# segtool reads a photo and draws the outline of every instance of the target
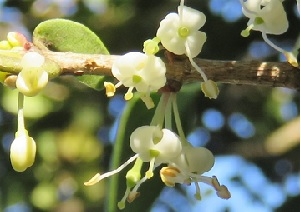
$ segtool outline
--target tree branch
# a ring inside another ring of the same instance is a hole
[[[299,77],[300,75],[300,69],[292,66],[286,62],[273,62],[251,61],[225,61],[209,60],[194,58],[195,62],[199,65],[206,74],[208,78],[214,81],[222,83],[239,84],[246,84],[258,86],[285,87],[295,89],[299,89],[300,83]],[[86,74],[93,75],[99,75],[112,76],[111,69],[113,62],[121,56],[115,55],[103,55],[83,54],[68,52],[59,52],[43,51],[41,52],[47,59],[53,69],[54,63],[57,64],[57,71],[50,71],[52,77],[65,74],[80,75]],[[187,58],[179,56],[167,59],[163,58],[167,69],[166,77],[170,85],[176,89],[183,84],[198,81],[202,81],[201,75],[194,70]],[[3,59],[3,50],[0,54],[0,70],[12,73],[18,73],[21,67],[15,60],[21,57],[10,57],[11,62],[7,63],[5,59]],[[24,51],[19,51],[18,54],[24,54]]]

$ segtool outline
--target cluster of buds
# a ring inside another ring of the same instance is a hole
[[[289,25],[286,12],[282,4],[283,0],[240,0],[242,7],[242,12],[249,20],[247,24],[249,26],[240,33],[244,37],[248,37],[251,30],[259,31],[262,33],[262,37],[265,42],[273,48],[284,55],[289,63],[294,67],[298,67],[297,57],[291,52],[288,52],[281,48],[276,45],[267,38],[267,34],[271,34],[278,35],[285,33],[287,30]]]
[[[10,157],[13,168],[18,172],[22,172],[33,165],[35,159],[36,149],[36,145],[34,139],[28,135],[28,132],[25,127],[24,120],[23,106],[24,102],[24,96],[28,96],[30,97],[35,96],[47,85],[48,81],[48,73],[43,69],[43,65],[45,61],[45,57],[38,53],[30,51],[29,49],[30,44],[25,37],[25,36],[20,33],[16,32],[9,32],[7,36],[7,40],[0,41],[0,50],[16,50],[23,51],[23,55],[19,64],[22,69],[17,76],[11,74],[6,72],[0,72],[0,76],[1,82],[8,86],[12,88],[17,88],[18,92],[18,129],[15,134],[15,138],[11,145],[10,152]]]

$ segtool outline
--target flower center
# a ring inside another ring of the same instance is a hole
[[[260,17],[256,17],[254,21],[255,26],[256,25],[259,25],[263,23],[265,21]]]
[[[141,82],[142,78],[138,75],[133,75],[132,80],[134,83],[138,83]]]
[[[185,38],[190,34],[190,30],[186,27],[181,27],[178,29],[178,33],[180,37]]]

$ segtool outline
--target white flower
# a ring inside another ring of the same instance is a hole
[[[196,188],[195,198],[199,200],[201,199],[200,186],[199,188],[198,182],[202,182],[212,186],[216,190],[217,196],[218,196],[224,199],[230,199],[231,195],[226,186],[222,185],[222,187],[215,176],[211,177],[202,176],[203,173],[209,171],[213,167],[214,163],[214,157],[212,153],[207,149],[203,147],[192,147],[191,145],[187,145],[182,148],[182,154],[173,161],[173,163],[170,163],[168,167],[163,167],[160,171],[160,175],[161,179],[167,186],[174,187],[176,183],[181,183],[189,184],[194,183]]]
[[[147,178],[151,178],[153,176],[153,172],[155,165],[158,165],[162,163],[167,163],[176,157],[180,155],[182,148],[181,142],[179,138],[176,134],[171,131],[167,129],[161,129],[156,126],[143,126],[138,128],[131,134],[130,139],[130,146],[134,152],[138,154],[139,158],[144,162],[150,162],[149,170],[145,174]]]
[[[249,36],[250,30],[254,30],[262,32],[262,37],[265,42],[273,48],[279,52],[283,53],[287,60],[292,66],[297,67],[299,66],[297,58],[292,52],[289,52],[276,45],[268,39],[267,34],[273,34],[278,35],[283,33],[287,31],[289,24],[287,19],[287,15],[282,4],[283,0],[240,0],[242,6],[242,10],[245,15],[251,19],[247,22],[248,27],[240,33],[244,37]]]
[[[250,29],[251,29],[269,34],[273,34],[278,35],[283,33],[287,31],[288,27],[288,22],[286,13],[282,4],[282,0],[251,0],[243,1],[241,0],[242,6],[243,6],[242,11],[246,17],[250,18],[247,24],[249,26],[245,32],[247,36]]]
[[[112,87],[116,88],[123,84],[125,87],[129,87],[128,91],[125,95],[125,99],[128,100],[133,96],[132,91],[135,87],[137,91],[141,93],[146,93],[148,94],[153,91],[156,91],[165,85],[166,79],[165,75],[166,69],[164,62],[160,58],[153,55],[147,55],[143,53],[139,52],[129,52],[118,59],[113,63],[112,70],[112,74],[120,81],[115,86],[111,83],[106,82],[105,85],[106,89],[110,92],[106,94],[111,97],[115,91]]]
[[[16,83],[16,86],[20,92],[27,96],[34,96],[38,94],[46,85],[48,82],[48,74],[44,69],[43,71],[42,66],[44,63],[45,59],[43,56],[36,52],[27,52],[23,57],[21,63],[22,69],[20,73],[18,75]]]
[[[203,174],[201,173],[207,172],[213,167],[215,159],[214,158],[213,154],[207,148],[201,147],[196,148],[189,145],[187,145],[182,148],[182,152],[180,156],[173,160],[175,166],[184,171],[189,175],[190,173],[199,174]]]
[[[15,138],[11,145],[10,150],[10,157],[11,163],[15,171],[22,172],[26,170],[27,168],[32,166],[34,162],[35,158],[36,150],[36,146],[35,142],[32,137],[29,137],[28,134],[27,130],[24,130],[16,132]]]
[[[145,162],[149,162],[152,158],[156,157],[156,163],[168,162],[172,159],[180,155],[182,149],[181,142],[179,138],[176,134],[171,131],[167,129],[161,129],[156,126],[143,126],[138,128],[131,134],[130,139],[130,146],[134,152],[138,154],[141,159]]]
[[[160,26],[157,32],[157,37],[160,38],[162,45],[169,51],[174,53],[178,55],[185,54],[187,55],[187,47],[190,51],[191,57],[196,57],[200,53],[203,46],[206,40],[206,33],[198,31],[206,22],[206,17],[203,13],[189,7],[183,6],[182,11],[180,6],[178,9],[178,13],[170,13],[160,22]]]

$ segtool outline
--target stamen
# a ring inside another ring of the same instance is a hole
[[[200,188],[198,184],[198,182],[194,182],[196,190],[195,196],[194,194],[195,199],[200,200],[201,200],[201,195]]]
[[[169,178],[175,178],[180,174],[180,170],[175,167],[162,167],[160,171],[160,175],[162,182],[164,182],[166,186],[173,187],[175,186],[175,182],[171,182],[171,179]]]
[[[122,82],[118,82],[115,86],[115,88],[117,88],[121,86],[122,84]]]
[[[191,56],[190,48],[189,47],[187,43],[187,41],[185,45],[186,51],[187,57],[188,57],[191,64],[195,69],[196,71],[200,73],[204,81],[207,81],[207,77],[206,75],[202,70],[193,60]]]
[[[127,198],[127,200],[129,203],[133,202],[136,198],[140,196],[140,192],[132,192],[134,191],[130,192]]]
[[[277,46],[267,38],[267,34],[266,33],[262,33],[262,37],[265,42],[273,48],[279,52],[283,53],[287,59],[287,60],[292,66],[297,67],[298,67],[298,65],[297,58],[290,52],[288,52],[281,48]]]
[[[135,155],[131,157],[124,163],[115,170],[108,172],[105,173],[101,175],[98,173],[87,182],[84,183],[85,186],[90,186],[95,184],[103,179],[111,176],[121,171],[122,170],[131,163],[138,157],[138,154]]]
[[[135,187],[134,187],[130,193],[131,196],[131,193],[139,193],[137,191],[138,189],[141,185],[143,183],[148,179],[145,175],[139,182],[138,181]]]
[[[293,53],[291,52],[285,52],[284,54],[287,60],[287,62],[288,62],[294,67],[299,67],[299,65],[297,59]]]
[[[147,179],[151,179],[149,178],[153,177],[154,174],[153,173],[155,163],[155,159],[157,158],[153,157],[150,161],[150,164],[149,169],[150,170],[146,171],[145,176]]]
[[[216,99],[219,93],[219,90],[217,85],[214,81],[210,80],[208,80],[206,81],[201,83],[201,89],[202,91],[205,95],[207,97],[211,99],[211,98]]]
[[[130,187],[127,187],[124,195],[122,199],[119,201],[117,205],[120,210],[124,209],[125,207],[125,201],[128,197],[130,192]]]
[[[106,93],[107,97],[111,97],[114,96],[116,89],[113,83],[109,82],[104,82],[104,86],[106,90]]]
[[[217,196],[223,199],[229,199],[231,197],[231,193],[229,191],[226,186],[222,185],[222,187],[215,176],[211,177],[202,176],[198,176],[194,174],[191,174],[193,178],[197,180],[198,182],[202,182],[213,187],[216,191]]]
[[[148,94],[142,94],[140,98],[141,98],[141,99],[145,104],[148,110],[149,109],[154,108],[155,106],[155,105],[151,97],[150,96],[149,92]]]
[[[133,96],[133,92],[132,91],[134,87],[129,87],[128,91],[125,93],[124,98],[126,101],[130,100]]]
[[[212,184],[216,190],[216,192],[217,196],[223,199],[228,199],[232,196],[231,195],[226,186],[222,185],[221,187],[220,184],[215,176],[213,176],[212,179]]]
[[[245,30],[242,30],[241,35],[243,37],[248,37],[250,34],[251,29],[254,27],[254,24],[249,25]]]

